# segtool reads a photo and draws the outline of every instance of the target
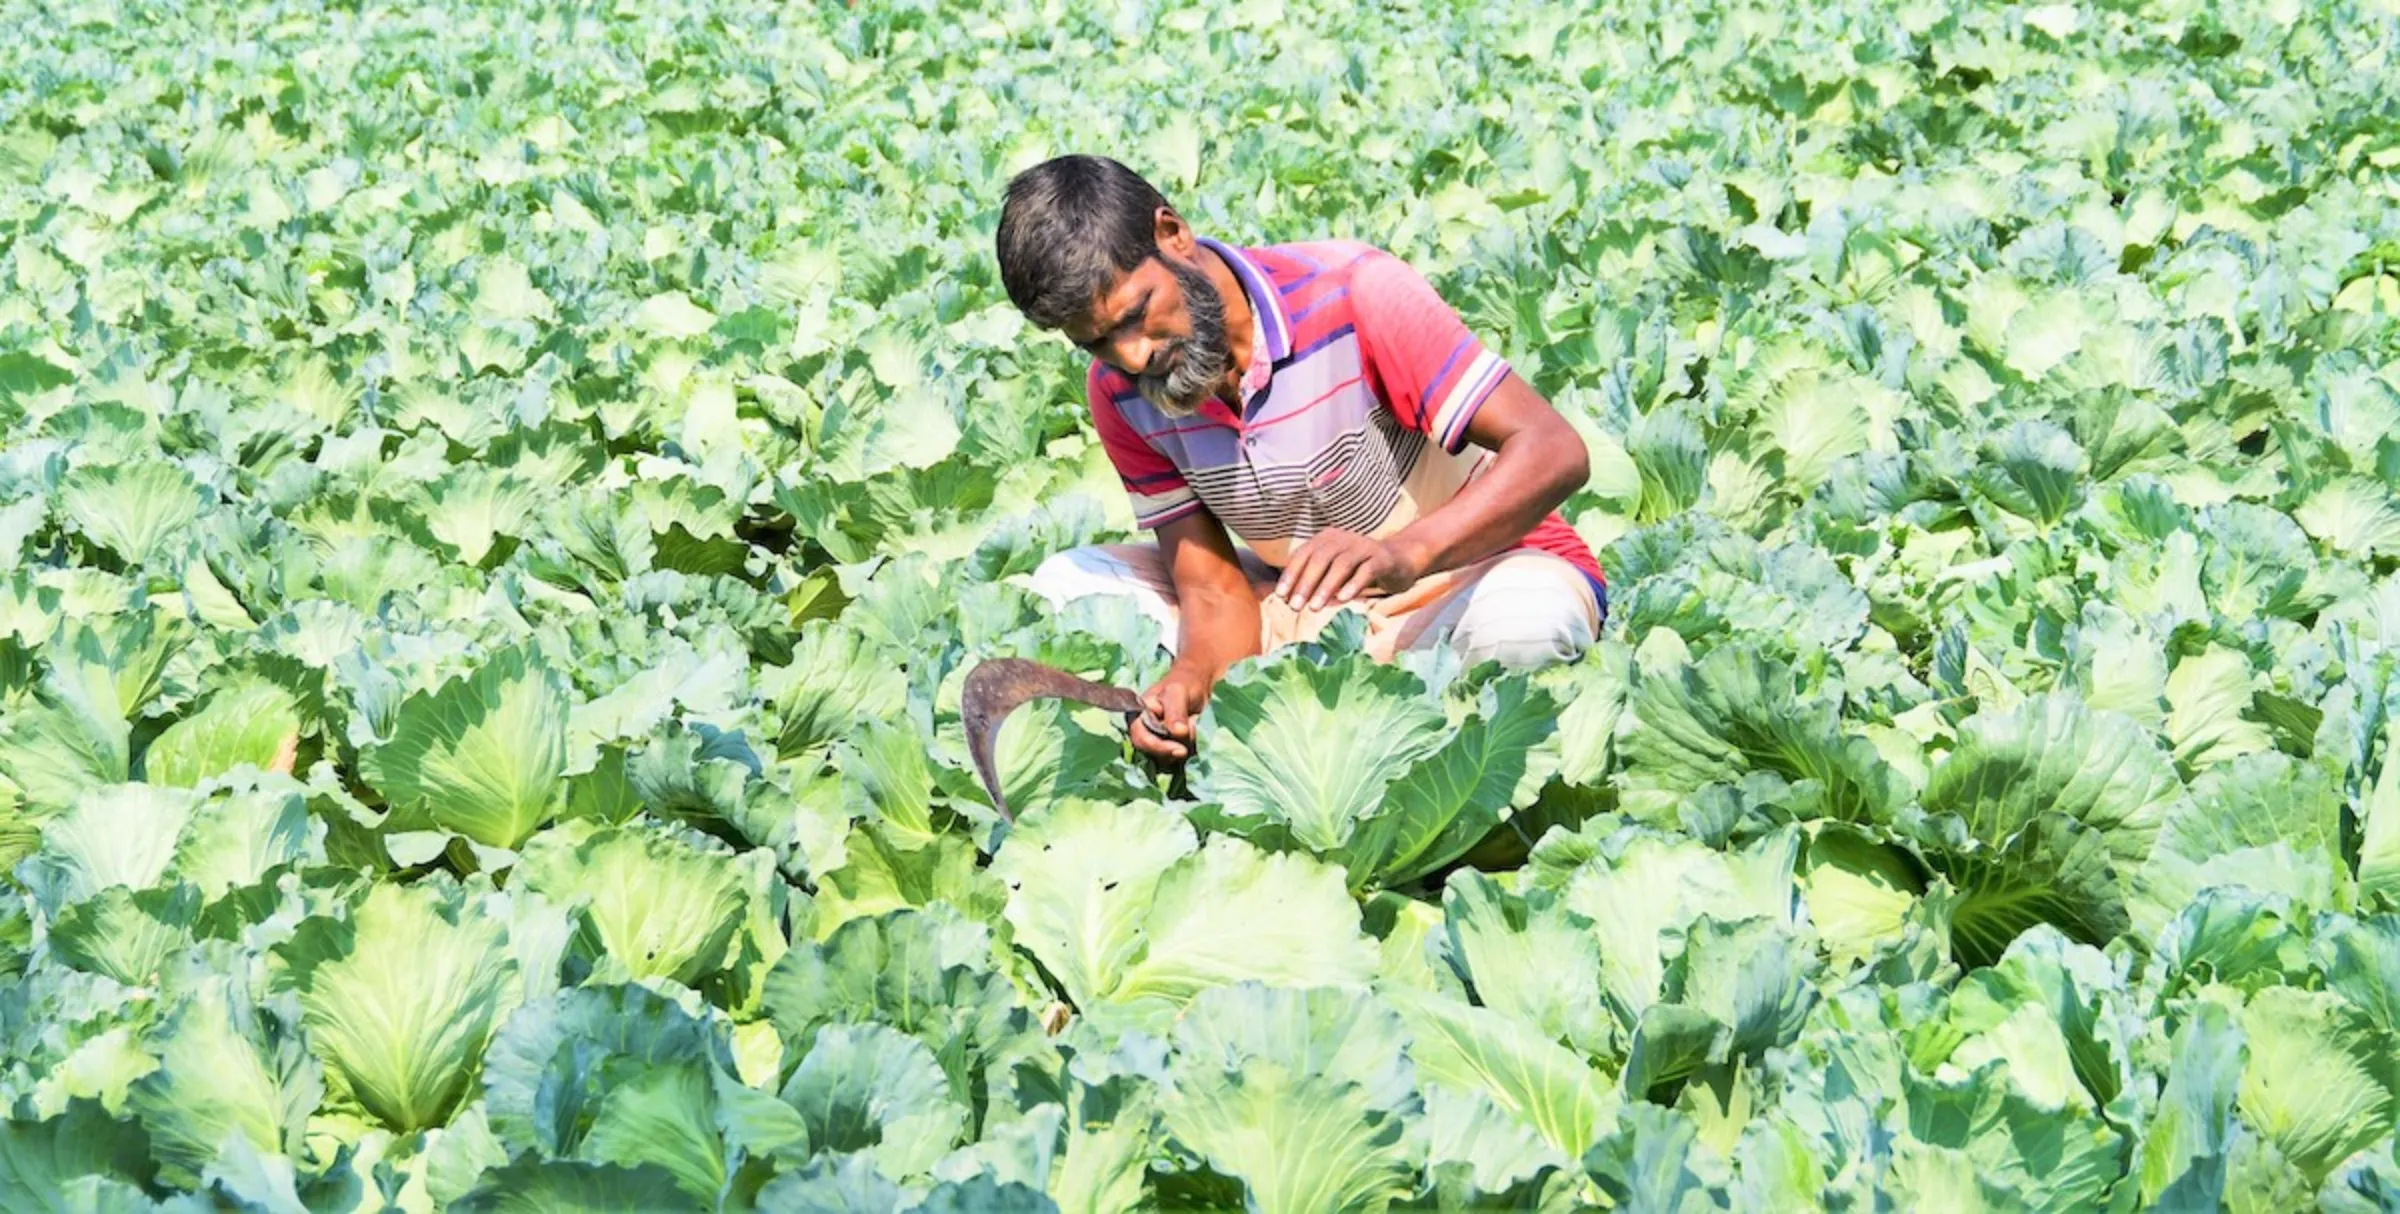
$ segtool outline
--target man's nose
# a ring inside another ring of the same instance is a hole
[[[1119,345],[1118,350],[1121,366],[1132,369],[1136,373],[1147,373],[1150,368],[1150,362],[1156,351],[1156,344],[1146,336],[1135,336],[1124,339]]]

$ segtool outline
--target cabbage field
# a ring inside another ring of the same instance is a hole
[[[2400,1202],[2400,7],[2390,0],[1442,2],[863,0],[858,3],[16,0],[0,53],[0,1211],[1388,1211],[2375,1210]],[[1131,687],[1164,671],[1157,628],[1124,601],[1046,608],[1023,575],[1063,547],[1126,536],[1130,509],[1089,431],[1075,351],[1024,326],[999,289],[990,238],[1008,174],[1065,150],[1114,154],[1157,181],[1203,233],[1240,243],[1359,238],[1406,256],[1587,436],[1595,474],[1564,510],[1610,573],[1613,617],[1584,661],[1531,675],[1364,658],[1355,626],[1236,668],[1179,779],[1137,764],[1107,714],[1055,705],[1016,713],[1002,741],[1008,822],[968,766],[958,686],[977,661],[1019,655]]]

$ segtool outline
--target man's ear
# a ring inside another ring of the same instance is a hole
[[[1195,255],[1197,244],[1191,229],[1171,207],[1162,205],[1155,213],[1155,241],[1159,248],[1182,261],[1189,262]]]

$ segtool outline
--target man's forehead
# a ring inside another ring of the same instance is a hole
[[[1065,327],[1070,336],[1080,339],[1090,337],[1111,327],[1122,315],[1138,302],[1143,292],[1151,286],[1151,276],[1145,273],[1151,263],[1146,262],[1131,271],[1116,274],[1107,285],[1094,293],[1091,304],[1083,314],[1070,321]]]

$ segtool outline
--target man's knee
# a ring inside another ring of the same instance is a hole
[[[1138,593],[1143,588],[1141,579],[1126,561],[1098,546],[1087,546],[1055,553],[1044,560],[1027,577],[1026,588],[1057,607],[1071,600],[1097,595]]]
[[[1470,610],[1452,636],[1452,643],[1468,667],[1492,660],[1511,670],[1532,669],[1577,658],[1592,641],[1591,628],[1580,615],[1561,612],[1538,615],[1521,611],[1500,620],[1481,618]]]
[[[1593,642],[1596,608],[1590,590],[1538,564],[1508,561],[1493,569],[1477,585],[1449,640],[1469,667],[1490,659],[1509,669],[1529,669],[1575,659]]]
[[[1090,581],[1077,561],[1077,550],[1056,552],[1043,560],[1026,578],[1025,585],[1028,590],[1050,602],[1054,607],[1089,592]]]
[[[1176,620],[1173,599],[1163,587],[1166,580],[1154,551],[1127,545],[1094,545],[1058,552],[1045,559],[1023,580],[1025,588],[1049,603],[1053,611],[1062,610],[1074,601],[1121,595],[1131,600],[1139,610],[1172,635]]]

